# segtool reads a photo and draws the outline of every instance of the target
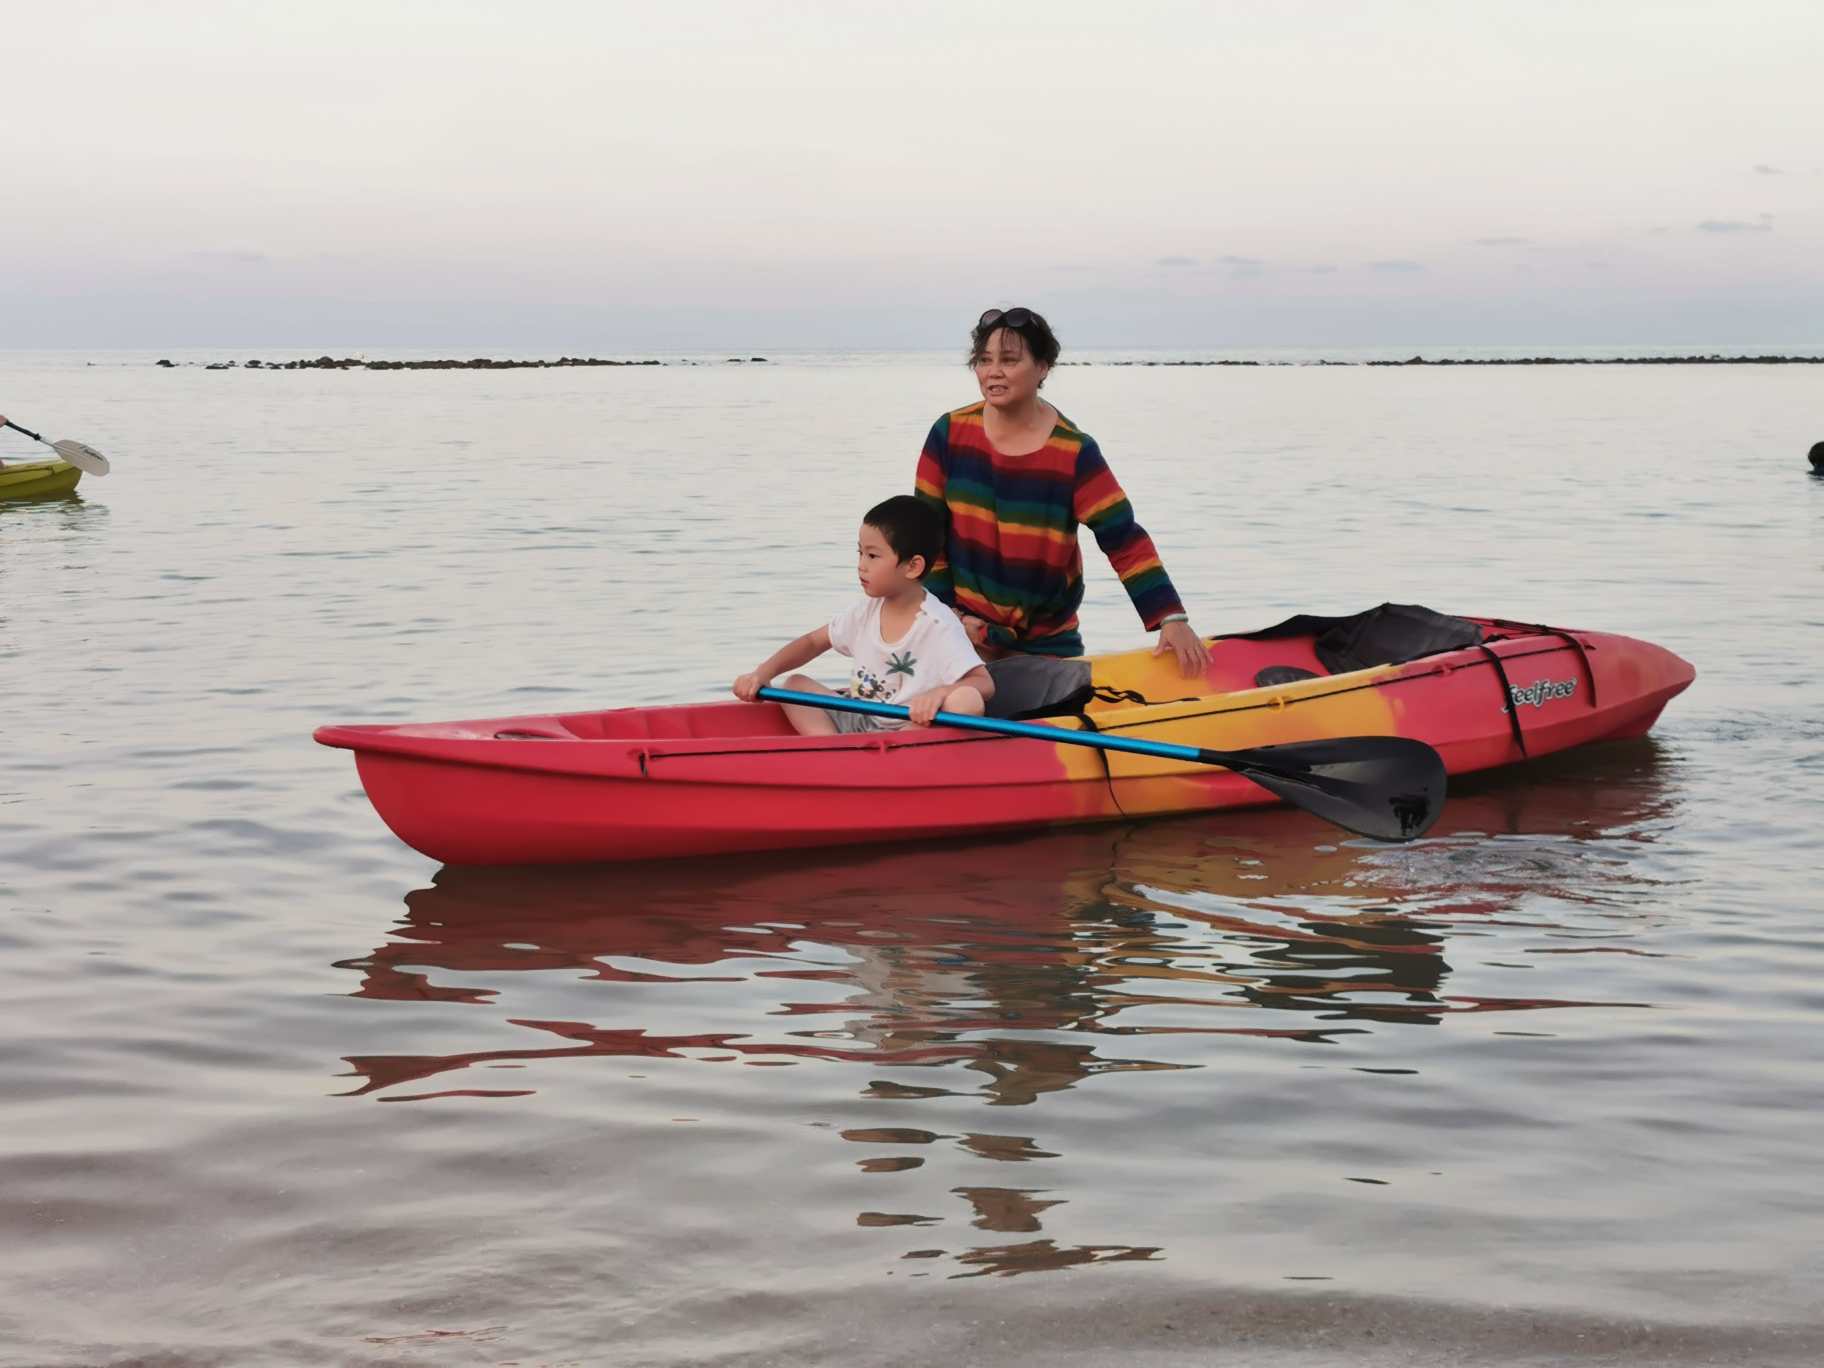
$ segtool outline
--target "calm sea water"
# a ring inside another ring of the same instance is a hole
[[[1461,782],[1430,840],[1381,849],[1284,810],[1093,828],[1016,839],[616,869],[442,870],[392,839],[363,798],[348,756],[310,743],[321,722],[483,715],[702,698],[852,597],[853,529],[868,503],[905,487],[930,420],[972,396],[967,373],[937,358],[828,358],[565,372],[352,373],[156,370],[147,356],[0,356],[0,410],[110,453],[116,473],[56,502],[0,506],[0,977],[0,1360],[63,1365],[1814,1362],[1824,1350],[1824,907],[1816,848],[1824,784],[1823,493],[1803,454],[1824,432],[1824,374],[1815,368],[1060,370],[1050,391],[1104,446],[1205,633],[1393,600],[1641,635],[1691,658],[1700,676],[1650,738]],[[1093,552],[1086,636],[1104,650],[1141,640],[1112,574]]]

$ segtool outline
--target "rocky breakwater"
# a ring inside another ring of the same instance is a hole
[[[462,369],[483,370],[593,366],[653,366],[665,364],[657,360],[621,360],[573,357],[563,357],[556,360],[497,360],[488,358],[399,361],[352,358],[337,359],[325,356],[312,360],[303,360],[280,363],[247,362],[247,368],[292,369],[442,370]]]
[[[368,360],[362,357],[335,358],[326,355],[319,358],[278,362],[251,360],[244,363],[229,361],[206,364],[203,369],[222,370],[237,368],[281,370],[315,369],[328,370],[366,369],[371,370],[484,370],[542,368],[655,366],[669,364],[655,359],[626,360],[573,357],[563,357],[556,360],[496,360],[491,358],[415,360]],[[174,368],[180,364],[166,358],[153,363],[159,367]],[[753,361],[762,361],[766,358],[754,357]]]

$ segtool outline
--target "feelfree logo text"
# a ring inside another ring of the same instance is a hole
[[[1528,686],[1510,686],[1511,704],[1502,711],[1523,706],[1543,707],[1547,702],[1569,698],[1574,694],[1577,684],[1577,680],[1556,681],[1542,679]]]

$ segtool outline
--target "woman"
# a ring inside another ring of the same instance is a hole
[[[935,423],[920,458],[915,491],[946,513],[948,533],[945,555],[925,583],[957,612],[985,657],[994,660],[1021,653],[1075,658],[1083,653],[1077,615],[1084,593],[1078,526],[1086,523],[1118,574],[1147,630],[1161,633],[1154,655],[1173,652],[1185,677],[1201,675],[1210,660],[1155,550],[1094,441],[1038,396],[1060,347],[1044,318],[1026,308],[986,311],[973,331],[971,361],[983,401],[945,415]]]

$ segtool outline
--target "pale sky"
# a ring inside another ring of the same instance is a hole
[[[972,317],[993,303],[1043,307],[1077,346],[1728,345],[1824,343],[1824,6],[1818,0],[1210,3],[774,3],[350,2],[110,4],[8,0],[0,97],[0,347],[619,348],[954,345]]]

